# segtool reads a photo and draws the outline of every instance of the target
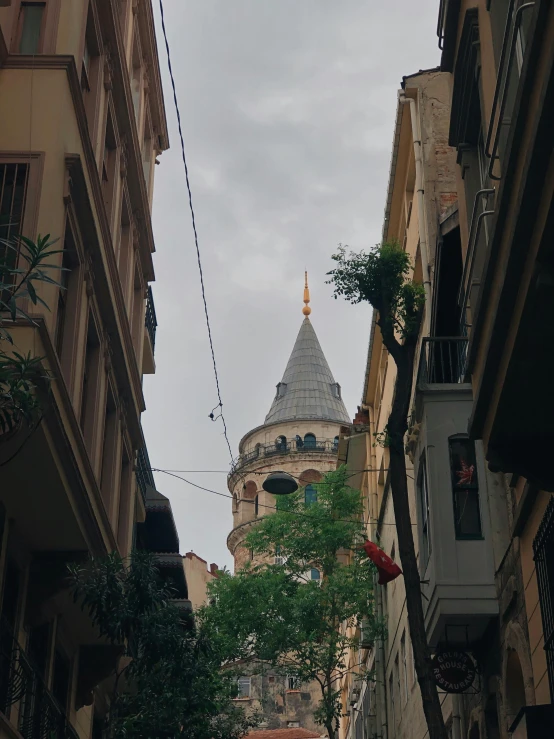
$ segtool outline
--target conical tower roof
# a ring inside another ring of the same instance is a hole
[[[350,418],[341,397],[340,386],[335,381],[310,320],[307,315],[303,321],[281,382],[277,386],[277,393],[265,420],[265,425],[284,421],[317,419],[349,424]]]

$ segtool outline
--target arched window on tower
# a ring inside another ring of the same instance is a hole
[[[335,436],[333,442],[333,451],[335,451],[335,453],[338,449],[339,443],[339,436]]]
[[[316,437],[315,435],[311,433],[307,433],[304,437],[304,444],[305,448],[315,448],[316,446]]]
[[[260,496],[256,495],[254,503],[255,512],[255,516],[257,517],[259,512],[259,497]]]
[[[285,436],[282,435],[277,437],[275,444],[277,451],[282,452],[286,452],[287,450],[287,440]]]
[[[305,506],[309,506],[316,502],[317,502],[317,490],[310,484],[305,487]]]

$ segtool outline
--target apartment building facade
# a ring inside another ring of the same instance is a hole
[[[471,685],[459,694],[439,690],[445,724],[452,739],[507,739],[523,706],[535,703],[524,583],[525,570],[521,545],[510,536],[515,514],[509,476],[487,464],[485,443],[470,433],[474,399],[471,374],[467,364],[471,333],[462,300],[474,287],[468,237],[476,231],[465,223],[464,176],[469,183],[474,175],[467,161],[468,151],[457,152],[451,141],[455,110],[451,105],[454,80],[448,71],[438,69],[404,78],[397,113],[383,239],[400,241],[413,260],[415,280],[426,285],[426,303],[413,381],[412,411],[406,443],[411,512],[420,571],[427,638],[433,655],[452,649],[467,654],[476,674]],[[376,672],[374,682],[344,685],[344,735],[364,739],[376,737],[425,737],[426,727],[413,662],[402,577],[385,586],[376,586],[380,611],[387,623],[388,637],[355,656]],[[339,457],[352,470],[367,470],[352,481],[365,492],[370,520],[369,536],[394,559],[398,548],[388,476],[387,448],[375,443],[375,433],[384,432],[394,393],[395,365],[383,345],[375,320],[372,327],[362,402],[350,436],[341,438]],[[479,187],[477,199],[490,197]],[[469,111],[466,100],[459,113]]]
[[[188,608],[185,577],[169,501],[156,493],[141,426],[143,374],[153,372],[156,319],[150,283],[154,280],[151,208],[156,157],[169,147],[151,2],[147,0],[1,0],[0,15],[0,235],[7,239],[19,233],[32,239],[48,233],[57,240],[64,290],[50,284],[41,285],[40,296],[50,309],[28,303],[23,306],[34,322],[17,320],[12,332],[17,350],[39,356],[53,379],[40,424],[0,445],[1,582],[0,736],[5,737],[93,737],[101,736],[102,717],[107,707],[102,681],[114,669],[114,652],[100,637],[67,590],[66,563],[116,551],[126,557],[133,546],[158,550],[161,570],[175,583],[180,597]]]

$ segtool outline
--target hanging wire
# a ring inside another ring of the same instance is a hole
[[[200,490],[222,497],[233,500],[234,496],[216,491],[197,484],[171,471],[158,468],[151,468],[151,471],[162,473],[180,480]],[[276,506],[258,503],[258,507],[264,508],[287,513],[298,517],[313,518],[310,516],[297,512],[280,509]],[[241,498],[237,502],[246,502],[254,504],[254,500]],[[351,523],[352,519],[335,519],[339,522]],[[371,522],[370,518],[366,519],[362,519],[362,523],[367,526]],[[396,526],[396,523],[392,523],[382,522],[381,525]],[[417,526],[417,523],[412,523],[411,526]],[[322,485],[320,482],[315,485]]]
[[[159,0],[162,29],[166,50],[169,74],[171,82],[181,147],[189,205],[191,215],[202,296],[207,330],[213,367],[218,403],[214,410],[219,407],[223,428],[223,435],[226,441],[232,465],[233,465],[233,457],[231,445],[228,436],[227,426],[223,410],[223,405],[218,372],[205,289],[204,277],[194,208],[187,161],[180,113],[167,33],[165,23],[163,0]],[[212,417],[214,412],[212,409]]]

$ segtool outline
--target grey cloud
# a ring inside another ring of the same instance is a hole
[[[183,123],[204,266],[207,293],[226,416],[235,453],[241,435],[264,420],[301,322],[303,270],[308,267],[312,292],[313,323],[333,373],[342,386],[347,407],[352,414],[360,397],[370,321],[370,309],[333,300],[324,274],[332,267],[330,255],[340,241],[359,249],[379,241],[386,190],[397,92],[402,75],[438,64],[435,30],[438,0],[382,2],[354,0],[164,0],[164,4]],[[164,49],[159,43],[172,147],[157,166],[154,211],[156,281],[154,289],[159,325],[156,349],[157,375],[144,379],[147,404],[144,425],[152,466],[186,470],[228,470],[229,460],[220,423],[211,423],[207,416],[217,401],[199,287],[195,253]],[[158,488],[171,497],[184,552],[191,548],[207,560],[230,565],[225,540],[232,523],[230,501],[203,492],[162,474],[156,474]],[[188,474],[194,482],[227,494],[224,472]]]

